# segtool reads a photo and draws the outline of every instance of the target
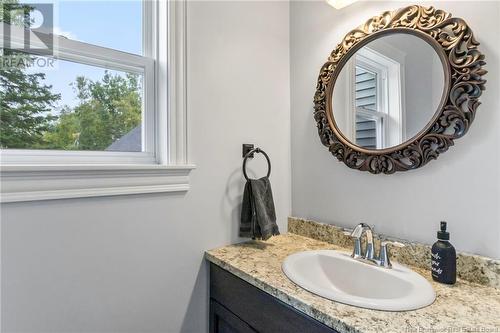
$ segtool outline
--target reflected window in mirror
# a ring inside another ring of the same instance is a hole
[[[363,66],[358,60],[356,63],[354,76],[355,87],[354,91],[355,107],[355,141],[358,146],[375,149],[383,146],[385,133],[383,126],[386,115],[386,110],[380,109],[377,101],[384,97],[383,93],[377,93],[377,88],[383,91],[383,83],[379,75],[375,72],[373,72]]]
[[[356,145],[369,149],[382,149],[389,146],[398,144],[405,135],[403,100],[404,96],[401,69],[404,65],[404,56],[397,55],[393,56],[384,55],[371,48],[365,47],[357,52],[347,66],[349,73],[348,85],[346,101],[352,106],[344,108],[350,114],[346,116],[347,121],[355,127],[349,129],[349,137],[353,138]]]
[[[395,34],[375,39],[358,50],[350,57],[340,71],[335,84],[332,98],[334,117],[337,126],[347,139],[358,146],[370,150],[394,147],[413,137],[425,126],[439,105],[444,84],[444,74],[439,57],[431,45],[416,36],[405,34]]]

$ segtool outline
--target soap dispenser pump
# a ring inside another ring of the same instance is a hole
[[[431,263],[432,277],[435,281],[446,284],[454,284],[456,281],[456,251],[452,244],[449,242],[450,236],[449,232],[446,232],[447,224],[444,220],[440,224],[440,229],[437,233],[438,242],[437,240],[432,247],[431,254]]]

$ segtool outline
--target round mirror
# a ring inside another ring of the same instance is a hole
[[[333,156],[351,168],[376,174],[381,173],[389,174],[420,168],[436,158],[453,146],[455,140],[465,135],[474,119],[486,81],[483,77],[487,72],[483,67],[486,63],[471,29],[463,19],[454,17],[441,9],[412,5],[391,12],[387,11],[373,17],[347,33],[343,39],[333,50],[319,72],[314,99],[314,117],[321,142]]]
[[[397,146],[413,138],[428,126],[439,109],[445,90],[445,71],[439,55],[434,47],[425,39],[410,33],[398,32],[382,35],[364,45],[351,55],[340,70],[333,88],[332,105],[334,123],[341,134],[352,143],[365,149],[385,149]]]

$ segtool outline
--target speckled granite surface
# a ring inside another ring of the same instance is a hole
[[[464,280],[497,288],[500,288],[500,260],[493,259],[481,256],[464,253],[457,253],[457,276]],[[314,221],[292,217],[288,217],[288,231],[292,233],[338,245],[342,247],[352,248],[352,239],[344,234],[347,229],[328,224],[320,223]],[[391,248],[391,259],[400,263],[425,269],[430,268],[430,252],[432,246],[381,235],[374,235],[375,248],[379,248],[380,239],[392,239],[403,243],[407,246],[403,248]]]
[[[282,273],[281,264],[288,255],[305,250],[326,249],[348,250],[332,244],[289,233],[285,235],[276,236],[267,241],[252,241],[211,250],[206,252],[207,259],[273,296],[342,333],[359,332],[500,332],[500,290],[494,288],[459,280],[453,287],[431,282],[437,294],[436,302],[426,308],[405,312],[385,312],[359,308],[335,302],[315,295],[295,285]],[[426,270],[416,268],[414,269],[430,280],[430,273]]]

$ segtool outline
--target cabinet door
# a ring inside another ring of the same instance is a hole
[[[339,333],[320,322],[295,309],[267,293],[253,286],[218,266],[211,264],[210,269],[210,298],[240,321],[246,324],[252,331],[256,331],[262,333]],[[241,332],[237,330],[229,332]],[[210,332],[218,332],[214,330]]]
[[[217,302],[211,298],[210,303],[210,333],[257,333],[250,326]]]

